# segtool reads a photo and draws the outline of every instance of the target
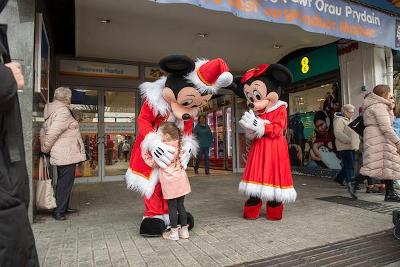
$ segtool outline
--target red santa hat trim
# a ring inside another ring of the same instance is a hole
[[[195,65],[195,70],[188,74],[186,77],[191,83],[193,83],[200,93],[216,94],[219,89],[228,86],[232,83],[233,79],[233,75],[229,71],[229,69],[225,61],[220,58],[211,60],[203,59],[196,60]]]

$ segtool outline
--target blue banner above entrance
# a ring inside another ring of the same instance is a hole
[[[277,23],[290,24],[297,25],[306,31],[330,35],[332,36],[354,40],[386,46],[398,50],[400,49],[400,19],[381,12],[358,4],[352,3],[342,0],[153,0],[154,2],[167,4],[170,3],[184,3],[194,5],[211,10],[229,12],[241,18],[260,20]]]

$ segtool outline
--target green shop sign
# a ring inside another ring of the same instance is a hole
[[[312,51],[301,56],[293,59],[288,62],[287,66],[293,74],[293,82],[295,82],[310,78],[325,73],[335,70],[339,68],[339,64],[337,52],[337,44],[331,44]]]

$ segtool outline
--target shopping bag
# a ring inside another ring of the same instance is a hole
[[[356,119],[351,122],[350,123],[348,126],[359,135],[362,136],[363,136],[363,134],[365,127],[362,114],[361,116],[360,114]]]
[[[56,208],[56,201],[54,195],[54,191],[52,185],[52,181],[49,175],[49,168],[47,159],[45,156],[41,156],[39,162],[39,178],[37,182],[36,193],[36,205],[37,209],[44,210],[50,210]]]

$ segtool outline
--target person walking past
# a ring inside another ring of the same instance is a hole
[[[400,139],[397,135],[393,127],[394,116],[393,111],[393,104],[390,98],[390,88],[386,85],[376,85],[373,90],[365,99],[363,105],[363,118],[365,127],[363,136],[364,144],[363,165],[360,172],[363,175],[383,180],[385,184],[385,201],[400,202],[400,197],[394,190],[393,181],[400,178]]]
[[[75,172],[76,164],[86,160],[85,147],[80,132],[78,123],[74,117],[70,107],[72,94],[70,89],[65,87],[60,87],[55,90],[54,97],[54,101],[45,106],[44,115],[45,120],[41,132],[41,148],[43,153],[50,153],[50,164],[57,166],[57,172],[58,176],[56,190],[56,202],[57,206],[53,213],[53,217],[57,220],[65,220],[65,213],[72,213],[77,211],[68,207],[69,199],[72,189],[75,177]]]
[[[200,115],[198,119],[198,123],[195,127],[193,131],[194,134],[198,140],[199,144],[199,151],[196,160],[194,168],[195,173],[198,174],[199,164],[202,156],[204,155],[205,169],[205,174],[209,175],[210,174],[209,169],[209,152],[210,148],[212,145],[213,138],[212,133],[210,128],[207,124],[205,115]]]
[[[338,176],[342,179],[346,186],[350,194],[353,199],[358,199],[352,188],[352,181],[355,175],[355,154],[359,147],[360,142],[358,134],[348,127],[354,114],[355,107],[351,104],[347,104],[342,107],[342,112],[338,112],[334,114],[334,119],[333,123],[335,139],[335,144],[339,155],[342,160],[342,169]]]
[[[122,148],[122,152],[124,156],[125,162],[128,162],[128,158],[130,150],[130,145],[127,140],[125,140],[123,145]]]

